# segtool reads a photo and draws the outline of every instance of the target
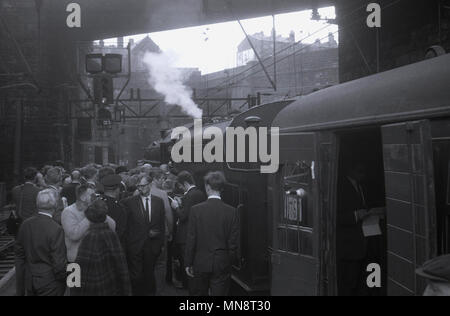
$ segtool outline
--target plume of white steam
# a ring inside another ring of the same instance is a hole
[[[174,59],[171,55],[164,53],[157,53],[147,52],[144,56],[143,60],[150,73],[149,82],[152,87],[159,93],[164,94],[166,104],[179,105],[184,113],[193,117],[194,118],[202,118],[202,110],[192,101],[192,90],[183,84],[183,75],[181,71],[174,66]]]

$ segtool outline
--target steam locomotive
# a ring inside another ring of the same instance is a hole
[[[338,206],[344,197],[340,184],[348,165],[362,162],[367,168],[367,190],[370,194],[371,206],[386,208],[386,219],[378,223],[381,232],[376,253],[369,256],[381,269],[381,288],[370,289],[376,295],[421,295],[425,287],[425,281],[415,274],[415,270],[430,258],[450,252],[450,54],[442,56],[328,88],[304,96],[254,107],[228,121],[212,124],[222,129],[239,126],[280,127],[280,167],[275,174],[261,174],[259,163],[181,163],[176,168],[193,172],[200,183],[203,175],[210,170],[223,170],[229,183],[222,196],[225,202],[237,208],[240,213],[242,262],[233,268],[233,279],[239,288],[250,294],[293,295],[339,295],[340,272],[336,265],[341,255],[336,242],[344,233],[339,223],[342,215]],[[147,159],[167,163],[170,159],[170,149],[173,144],[170,135],[156,143],[148,152]]]

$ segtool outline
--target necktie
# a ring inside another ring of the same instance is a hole
[[[147,224],[148,223],[150,222],[149,211],[149,198],[146,198],[145,207],[145,211],[144,218]]]

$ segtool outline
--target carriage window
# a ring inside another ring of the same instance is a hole
[[[279,249],[290,252],[307,255],[313,255],[312,238],[313,229],[312,198],[310,198],[312,184],[311,163],[303,162],[296,162],[298,163],[285,165],[283,168],[283,183],[282,206],[279,211],[278,240]]]

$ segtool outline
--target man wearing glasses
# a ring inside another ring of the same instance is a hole
[[[150,175],[145,174],[141,176],[137,186],[140,195],[133,196],[127,199],[122,202],[125,208],[128,217],[127,221],[126,238],[126,249],[131,282],[134,296],[146,296],[155,295],[156,291],[156,284],[154,271],[155,265],[163,247],[165,235],[165,213],[163,201],[158,197],[151,195],[151,188],[153,180]]]

